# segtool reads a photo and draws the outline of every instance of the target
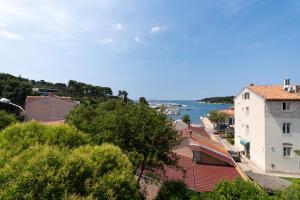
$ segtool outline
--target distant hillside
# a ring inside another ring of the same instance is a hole
[[[4,97],[9,98],[12,102],[22,106],[24,106],[25,102],[27,96],[32,95],[38,95],[31,89],[36,88],[56,89],[62,91],[57,95],[65,96],[69,96],[75,99],[79,100],[88,99],[93,100],[101,98],[111,98],[113,94],[111,88],[107,87],[96,86],[71,80],[67,84],[63,83],[55,83],[47,82],[43,80],[38,81],[32,80],[27,79],[20,76],[16,77],[10,74],[0,73],[0,98]]]
[[[198,102],[211,103],[219,103],[228,104],[232,104],[234,103],[233,99],[234,101],[234,96],[228,96],[224,97],[214,97],[206,98],[199,100],[198,101]]]

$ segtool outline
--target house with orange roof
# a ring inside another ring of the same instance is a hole
[[[252,84],[244,88],[235,98],[234,104],[235,110],[235,147],[246,154],[250,161],[263,171],[271,173],[277,173],[300,174],[300,93],[300,86],[292,85],[288,78],[283,85],[271,85],[265,86]]]
[[[183,168],[179,169],[174,167],[164,166],[164,174],[161,176],[163,181],[166,180],[183,180],[190,189],[199,192],[207,192],[212,191],[217,184],[224,180],[233,180],[239,177],[244,179],[244,177],[240,172],[230,154],[218,143],[212,140],[204,128],[191,126],[178,130],[178,132],[182,139],[181,144],[175,147],[173,151],[179,157],[178,165]]]
[[[52,94],[47,95],[49,96],[27,96],[27,98],[25,104],[25,109],[28,120],[34,120],[42,122],[49,124],[61,124],[72,109],[78,104],[69,97],[62,97],[56,96]]]

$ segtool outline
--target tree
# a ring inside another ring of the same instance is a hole
[[[149,105],[149,104],[146,99],[145,97],[140,97],[139,99],[139,103],[142,104]]]
[[[57,126],[47,126],[39,124],[35,122],[31,122],[26,124],[17,124],[7,128],[0,133],[0,196],[4,199],[118,199],[140,199],[140,196],[133,172],[133,167],[127,156],[122,152],[120,148],[110,144],[92,145],[89,136],[67,125]]]
[[[187,124],[189,124],[191,121],[190,116],[187,114],[185,114],[182,119],[183,122]]]
[[[167,116],[150,108],[144,104],[125,103],[121,101],[115,100],[101,103],[97,105],[90,106],[82,105],[74,109],[67,117],[66,122],[91,135],[93,143],[100,144],[107,142],[115,144],[125,151],[136,168],[136,172],[138,173],[138,183],[145,171],[150,171],[158,168],[162,168],[164,164],[171,165],[176,165],[177,158],[171,149],[179,143],[176,131],[172,123]]]
[[[16,119],[15,115],[7,113],[7,112],[0,110],[0,131],[10,125],[13,124],[17,123],[17,119]]]
[[[118,96],[123,98],[124,102],[127,103],[128,99],[128,92],[124,90],[123,91],[119,91],[118,94]]]
[[[208,117],[210,121],[214,124],[218,125],[222,125],[225,124],[228,117],[229,116],[225,113],[218,111],[214,110],[209,113],[209,117]]]
[[[251,199],[256,200],[265,200],[269,198],[267,193],[257,186],[252,183],[248,181],[244,181],[240,179],[236,179],[235,181],[224,181],[217,185],[209,196],[209,199],[214,199],[225,200],[232,199],[247,200]]]
[[[157,195],[156,200],[189,200],[190,198],[190,192],[187,187],[185,183],[181,181],[168,181],[164,182]]]

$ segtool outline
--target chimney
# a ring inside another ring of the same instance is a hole
[[[290,84],[290,79],[285,79],[284,82],[284,86],[289,86]]]
[[[283,89],[284,91],[288,91],[290,87],[290,79],[285,79],[284,82]]]

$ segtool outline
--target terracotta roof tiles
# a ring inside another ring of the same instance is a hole
[[[284,91],[282,86],[277,85],[269,86],[250,85],[246,88],[248,89],[262,97],[267,100],[272,100],[276,101],[283,100],[287,100],[296,101],[294,100],[300,101],[300,93],[291,93],[287,91]]]

